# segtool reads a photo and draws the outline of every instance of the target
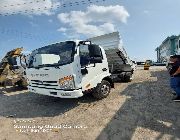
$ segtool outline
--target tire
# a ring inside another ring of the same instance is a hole
[[[98,84],[94,91],[93,91],[92,95],[97,99],[101,99],[106,98],[109,94],[111,90],[111,85],[108,81],[104,80],[99,84]]]
[[[128,75],[130,76],[124,76],[123,81],[124,82],[131,82],[132,80],[132,75]]]

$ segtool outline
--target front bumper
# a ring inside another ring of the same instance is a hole
[[[57,97],[64,98],[77,98],[83,96],[82,89],[75,90],[69,91],[61,90],[47,89],[34,87],[28,86],[28,90],[31,92],[40,94],[45,95]]]

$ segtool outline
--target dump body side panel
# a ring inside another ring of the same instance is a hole
[[[129,57],[128,56],[123,46],[122,41],[118,32],[114,32],[109,34],[103,35],[96,37],[91,38],[87,39],[89,40],[94,44],[95,44],[99,45],[105,49],[106,54],[109,68],[111,73],[113,73],[117,71],[121,72],[128,71],[132,71],[133,67],[133,63]]]

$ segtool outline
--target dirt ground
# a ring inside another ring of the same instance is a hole
[[[0,90],[0,140],[76,140],[93,140],[95,139],[100,140],[143,139],[147,140],[162,139],[180,139],[180,103],[176,103],[171,100],[173,96],[170,88],[168,79],[169,77],[165,67],[151,67],[150,71],[145,71],[139,66],[134,75],[134,80],[129,83],[116,83],[115,88],[107,98],[99,101],[95,100],[91,95],[87,95],[78,99],[63,99],[45,96],[26,92],[28,91],[18,91],[18,89],[10,88]]]

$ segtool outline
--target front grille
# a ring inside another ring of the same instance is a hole
[[[59,86],[57,82],[58,81],[45,81],[35,80],[31,80],[30,85],[31,87],[35,87],[44,88],[55,89],[59,88]]]
[[[31,80],[31,82],[39,82],[52,83],[57,83],[57,81],[45,81],[35,80]]]

